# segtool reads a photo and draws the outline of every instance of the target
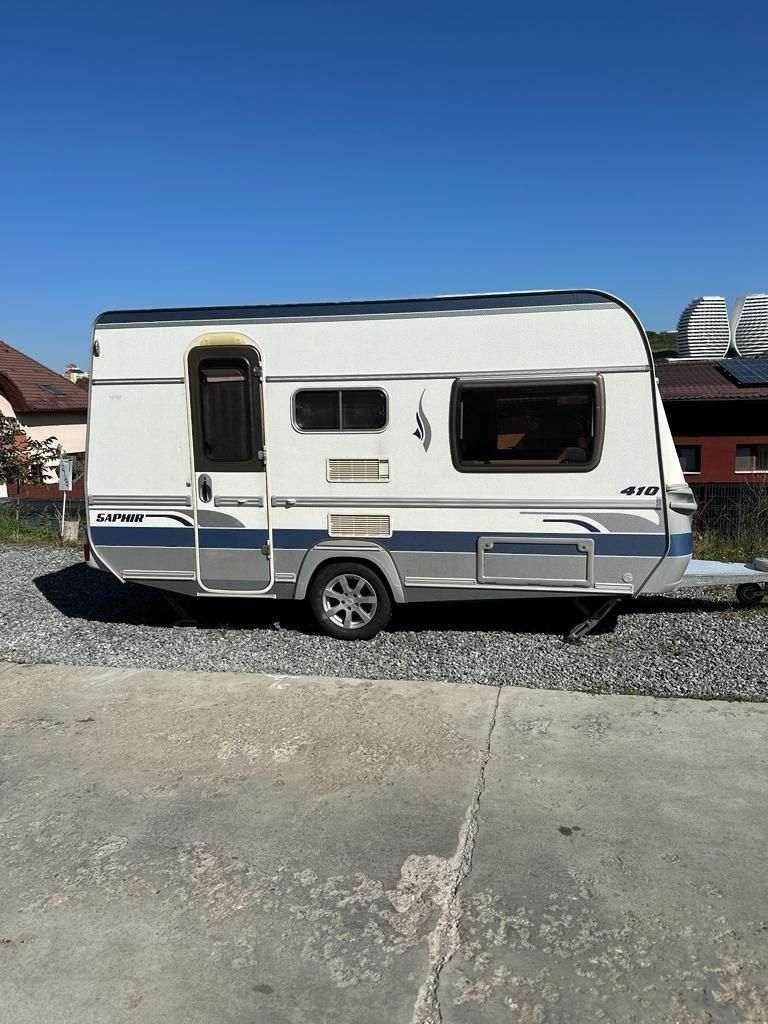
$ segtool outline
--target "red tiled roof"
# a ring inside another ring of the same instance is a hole
[[[723,374],[716,362],[700,360],[685,360],[657,364],[655,369],[663,402],[684,401],[693,401],[768,400],[768,386],[740,386]]]
[[[58,374],[0,340],[0,392],[4,393],[16,413],[58,413],[85,412],[87,408],[87,392]]]

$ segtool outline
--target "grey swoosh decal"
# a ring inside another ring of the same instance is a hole
[[[431,443],[432,435],[432,431],[430,422],[423,408],[423,399],[426,388],[420,396],[416,418],[417,428],[414,434],[422,443],[425,452],[427,452]]]

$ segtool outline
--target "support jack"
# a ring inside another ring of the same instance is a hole
[[[167,602],[178,617],[172,624],[172,626],[182,628],[199,627],[199,622],[190,616],[188,611],[177,597],[173,594],[167,591],[162,591],[163,595]]]
[[[599,623],[605,619],[623,598],[619,596],[610,598],[592,611],[580,598],[574,598],[573,602],[582,614],[584,618],[563,637],[564,642],[571,644],[579,644]]]

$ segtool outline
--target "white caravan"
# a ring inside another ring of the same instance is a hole
[[[548,597],[574,597],[586,616],[570,638],[582,636],[622,597],[670,591],[679,584],[691,556],[692,493],[686,485],[657,390],[650,347],[637,317],[622,301],[598,290],[473,295],[384,301],[108,312],[96,318],[93,338],[87,471],[88,540],[91,564],[128,580],[191,596],[307,599],[321,628],[338,638],[368,638],[388,623],[393,604],[420,601]]]

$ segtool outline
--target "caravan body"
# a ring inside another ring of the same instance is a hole
[[[331,304],[114,312],[97,317],[93,338],[87,477],[89,540],[93,563],[120,578],[197,596],[309,598],[320,622],[335,635],[370,635],[386,621],[387,604],[412,601],[543,596],[633,595],[674,589],[691,557],[690,499],[656,388],[650,349],[638,319],[621,301],[602,292],[581,291],[501,294]]]

